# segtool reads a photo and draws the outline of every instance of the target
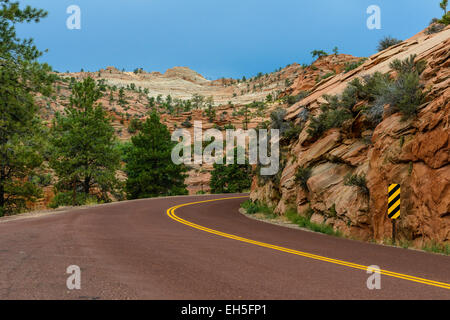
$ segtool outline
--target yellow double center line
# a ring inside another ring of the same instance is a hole
[[[287,248],[269,244],[262,242],[249,239],[222,232],[195,224],[179,217],[175,214],[175,210],[182,207],[198,204],[219,201],[244,198],[248,196],[240,196],[238,197],[232,197],[208,200],[194,202],[182,204],[172,207],[167,210],[167,215],[172,219],[178,222],[196,229],[200,230],[223,237],[271,249],[288,253],[316,260],[327,262],[352,268],[366,271],[370,269],[371,270],[384,275],[406,280],[432,286],[450,290],[450,284],[426,279],[399,273],[397,273],[385,270],[373,270],[368,266],[361,265],[341,260],[334,259]]]

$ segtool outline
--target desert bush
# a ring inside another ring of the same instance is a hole
[[[315,232],[317,232],[338,237],[342,236],[342,233],[339,231],[335,231],[331,225],[322,224],[318,224],[310,221],[310,217],[315,212],[310,208],[303,214],[307,216],[306,217],[298,214],[296,210],[292,208],[286,211],[286,217],[293,223],[297,225],[302,228],[306,228]]]
[[[417,114],[418,107],[424,103],[426,93],[423,92],[423,85],[420,84],[420,75],[424,70],[426,65],[426,61],[421,61],[415,62],[415,57],[414,55],[402,61],[396,60],[390,64],[391,68],[398,72],[397,79],[393,80],[385,79],[383,84],[379,86],[374,94],[375,98],[375,102],[368,112],[369,119],[376,124],[381,121],[385,105],[390,105],[390,112],[401,112],[403,116],[402,119],[404,121],[413,117]]]
[[[270,127],[273,129],[277,129],[280,131],[280,135],[282,136],[291,128],[291,124],[287,121],[285,121],[286,110],[284,109],[279,108],[272,112],[270,116],[271,120]]]
[[[428,36],[429,35],[441,32],[445,27],[445,25],[444,24],[436,23],[434,24],[433,24],[429,27],[428,27],[425,32]]]
[[[396,71],[400,74],[405,74],[409,73],[416,72],[420,75],[425,70],[426,66],[426,62],[423,60],[415,61],[416,57],[416,55],[414,54],[402,61],[398,59],[396,59],[392,62],[390,64],[390,68]]]
[[[296,172],[295,179],[296,182],[299,183],[302,188],[306,191],[308,191],[307,181],[308,181],[311,176],[312,172],[312,169],[308,167],[299,167]]]
[[[307,130],[308,134],[313,138],[318,138],[326,131],[332,128],[337,128],[341,127],[344,122],[352,118],[352,113],[346,108],[342,106],[341,102],[337,96],[324,96],[328,103],[321,106],[322,113],[315,117],[311,118],[309,126]]]
[[[319,59],[323,57],[328,56],[328,55],[325,51],[321,50],[313,50],[311,53],[312,57],[315,58],[319,58]]]
[[[308,109],[304,108],[298,113],[297,118],[298,119],[300,119],[300,121],[305,122],[308,120],[310,113]]]
[[[345,64],[345,67],[344,72],[346,73],[357,68],[363,64],[367,59],[368,58],[363,58],[358,61],[354,62],[349,62]]]
[[[309,92],[307,91],[303,91],[299,93],[299,94],[291,96],[287,96],[283,98],[283,101],[291,106],[292,105],[302,100],[309,95]]]
[[[268,206],[258,201],[252,202],[254,201],[248,200],[244,202],[241,205],[242,208],[245,209],[247,214],[251,214],[262,213],[266,215],[273,215],[273,210]]]
[[[382,38],[379,42],[377,49],[379,52],[384,50],[390,47],[398,44],[402,42],[403,41],[389,36]]]
[[[189,119],[187,119],[181,123],[181,126],[185,128],[191,128],[193,126],[191,122],[190,123]]]
[[[364,175],[355,175],[349,174],[345,176],[344,181],[344,185],[349,186],[353,186],[358,187],[358,188],[364,195],[369,196],[370,192],[367,186],[366,176]]]
[[[320,78],[320,80],[324,80],[331,77],[335,75],[336,74],[333,70],[333,72],[329,72]]]
[[[300,134],[303,129],[303,126],[301,125],[291,125],[289,129],[285,131],[283,136],[282,137],[284,140],[289,141],[293,140],[298,138]]]

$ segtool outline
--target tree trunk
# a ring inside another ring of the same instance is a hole
[[[73,200],[72,198],[73,204],[71,205],[76,206],[76,182],[73,182]]]
[[[89,195],[90,191],[90,177],[86,177],[84,181],[84,191],[86,195]]]
[[[0,215],[1,217],[4,213],[4,209],[6,202],[5,196],[5,192],[4,188],[3,181],[0,181]]]
[[[4,182],[5,184],[5,179],[4,166],[2,165],[0,169],[0,215],[1,217],[4,213],[4,208],[6,204],[5,191]]]

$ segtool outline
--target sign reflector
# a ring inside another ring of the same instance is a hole
[[[399,184],[391,184],[388,189],[388,216],[389,218],[394,220],[399,218],[400,216],[400,212],[401,196],[400,198],[401,189]]]

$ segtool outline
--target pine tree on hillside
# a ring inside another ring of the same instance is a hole
[[[49,73],[52,69],[46,64],[40,64],[36,61],[42,54],[34,45],[32,39],[24,40],[17,38],[15,26],[19,23],[38,22],[48,14],[44,11],[28,6],[24,9],[20,9],[18,3],[14,3],[4,0],[0,0],[0,216],[16,213],[26,208],[27,202],[35,200],[40,194],[40,188],[34,181],[33,177],[42,162],[42,146],[43,128],[37,116],[38,109],[33,98],[37,92],[49,97],[51,90],[51,85],[56,78]]]
[[[127,197],[130,199],[146,198],[164,196],[184,195],[188,193],[184,182],[187,170],[185,166],[173,164],[171,157],[172,149],[175,143],[171,141],[171,136],[169,131],[165,125],[161,123],[158,115],[153,111],[150,116],[142,126],[140,133],[136,136],[132,137],[132,146],[127,157],[126,172],[128,176],[126,187]]]
[[[226,193],[239,193],[244,191],[250,188],[251,184],[252,176],[252,169],[248,162],[246,158],[246,164],[237,164],[237,147],[234,150],[234,163],[227,165],[226,162],[226,157],[224,157],[223,164],[214,164],[212,173],[211,171],[211,176],[210,183],[211,193],[217,194]]]
[[[110,120],[100,104],[95,103],[102,95],[93,78],[88,78],[83,81],[75,84],[71,96],[71,106],[65,109],[65,114],[57,114],[53,124],[51,142],[51,154],[50,165],[54,170],[59,179],[56,188],[59,192],[54,202],[55,206],[68,204],[77,205],[84,204],[92,198],[91,193],[95,187],[97,201],[110,201],[108,193],[117,191],[117,180],[115,176],[120,164],[120,153],[116,150],[114,131]]]

